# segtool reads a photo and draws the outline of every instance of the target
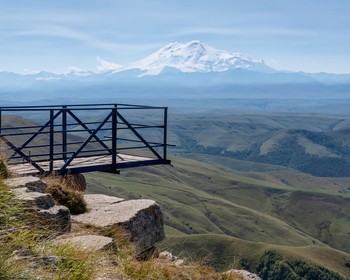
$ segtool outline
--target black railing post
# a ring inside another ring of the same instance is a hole
[[[67,158],[67,106],[62,106],[62,142],[62,157],[65,162],[66,162]]]
[[[49,133],[50,137],[50,144],[49,151],[50,149],[49,156],[49,172],[51,173],[53,172],[54,156],[54,110],[52,109],[50,109],[50,129]]]
[[[115,172],[117,168],[117,109],[117,105],[115,105],[113,109],[112,107],[112,172]]]
[[[2,110],[0,107],[0,134],[1,136],[2,126]]]
[[[164,163],[167,159],[167,119],[168,107],[165,107],[164,110],[164,128],[163,143],[164,147],[163,145],[163,157]]]

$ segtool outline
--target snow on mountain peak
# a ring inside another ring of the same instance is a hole
[[[137,69],[145,71],[144,75],[157,75],[167,68],[174,68],[182,72],[221,72],[237,68],[249,70],[266,72],[273,70],[264,63],[263,60],[253,58],[245,54],[237,53],[231,53],[214,48],[200,41],[196,40],[185,43],[177,42],[169,43],[154,53],[143,59],[116,70],[113,72],[119,72],[124,70]]]
[[[99,57],[96,58],[96,59],[99,63],[100,64],[96,66],[98,73],[102,73],[116,70],[121,68],[122,67],[121,65],[109,62]]]

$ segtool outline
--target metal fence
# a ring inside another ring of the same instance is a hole
[[[160,107],[124,104],[82,104],[80,105],[28,106],[0,107],[0,138],[5,145],[6,149],[12,151],[10,154],[7,150],[7,157],[9,165],[29,164],[39,174],[56,174],[79,173],[97,170],[115,172],[122,168],[141,165],[164,164],[171,163],[167,158],[167,127],[168,107]],[[93,162],[87,166],[79,166],[77,159],[88,157],[92,158],[103,157],[107,159],[104,163],[94,164]],[[134,155],[134,160],[123,160],[122,153]]]

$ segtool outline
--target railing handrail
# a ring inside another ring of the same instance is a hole
[[[58,105],[41,105],[19,106],[2,106],[1,105],[0,110],[9,111],[22,111],[24,110],[22,109],[27,109],[23,111],[32,110],[32,109],[41,110],[60,109],[67,109],[67,110],[71,109],[78,110],[76,109],[85,110],[90,108],[88,107],[95,107],[90,109],[109,109],[113,108],[117,106],[119,110],[120,109],[164,109],[168,107],[160,106],[156,106],[142,105],[136,104],[114,103],[106,103],[102,104],[78,104]],[[126,106],[124,107],[118,107],[120,106]],[[86,107],[87,108],[82,108],[82,107]]]

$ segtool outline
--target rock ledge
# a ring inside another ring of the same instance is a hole
[[[164,239],[165,235],[163,225],[163,216],[158,204],[154,201],[145,199],[123,201],[123,199],[112,197],[91,194],[84,196],[90,210],[89,213],[73,216],[72,219],[77,222],[85,224],[91,224],[97,227],[106,228],[119,228],[123,229],[127,238],[135,244],[136,252],[140,259],[147,259],[154,253],[155,247],[154,248],[155,243]]]

